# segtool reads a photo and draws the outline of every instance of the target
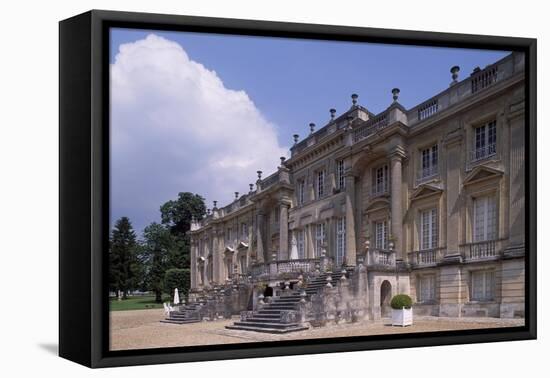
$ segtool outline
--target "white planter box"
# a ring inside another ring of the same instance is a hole
[[[413,323],[413,313],[412,308],[408,309],[403,308],[403,309],[398,310],[392,309],[392,325],[395,326],[403,326],[401,327],[412,325]]]

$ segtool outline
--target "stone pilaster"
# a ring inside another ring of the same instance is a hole
[[[279,220],[279,259],[286,260],[290,259],[289,252],[288,229],[288,212],[290,204],[287,202],[281,201],[279,208],[280,213]]]
[[[403,248],[403,198],[402,165],[402,161],[405,156],[403,150],[400,148],[396,148],[390,156],[390,161],[391,181],[390,185],[391,193],[391,235],[394,240],[396,254],[396,258],[401,260],[405,259]]]
[[[356,262],[356,244],[355,211],[356,208],[355,203],[355,176],[349,172],[345,178],[345,189],[346,193],[345,212],[345,220],[346,228],[345,232],[346,240],[346,253],[344,259],[346,266],[355,266]]]
[[[262,209],[258,209],[256,214],[257,220],[256,225],[257,229],[256,230],[256,236],[257,256],[256,258],[258,263],[262,262],[267,261],[265,250],[265,219],[266,215]]]
[[[446,260],[458,259],[460,255],[459,246],[460,242],[461,218],[461,208],[460,204],[461,198],[460,193],[460,189],[462,185],[461,180],[461,152],[464,150],[462,146],[462,135],[458,129],[447,135],[445,142],[446,164],[446,201],[445,206],[447,214],[443,214],[446,220],[446,237],[447,249],[445,255]]]
[[[196,240],[192,237],[191,238],[191,254],[190,258],[191,272],[191,287],[192,289],[196,289],[198,285],[197,284],[198,265],[197,262],[197,244]]]

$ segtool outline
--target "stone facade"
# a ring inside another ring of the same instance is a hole
[[[254,287],[250,300],[241,299],[240,311],[255,308],[259,295],[279,295],[285,284],[292,285],[324,272],[339,271],[343,268],[357,272],[347,284],[352,286],[353,300],[364,304],[365,314],[374,319],[386,314],[391,296],[400,293],[411,294],[416,314],[447,316],[524,317],[525,193],[525,117],[524,54],[513,53],[484,69],[477,69],[462,81],[458,81],[458,67],[453,67],[450,87],[411,109],[405,109],[399,102],[399,89],[392,90],[393,101],[387,109],[376,115],[357,103],[357,95],[352,96],[352,107],[337,118],[333,109],[328,123],[317,130],[311,124],[308,136],[299,142],[297,134],[288,160],[282,159],[278,171],[263,179],[260,171],[255,186],[225,207],[214,207],[205,218],[194,223],[191,230],[192,296],[229,284],[248,284]],[[315,306],[314,296],[308,306]]]

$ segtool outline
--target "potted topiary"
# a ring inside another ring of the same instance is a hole
[[[411,297],[405,294],[399,294],[393,297],[390,304],[392,309],[392,326],[405,326],[412,325],[413,321],[412,305],[412,301]]]

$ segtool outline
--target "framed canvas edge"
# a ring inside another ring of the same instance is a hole
[[[91,178],[90,211],[89,217],[91,221],[88,271],[90,278],[90,313],[89,324],[82,323],[82,333],[90,332],[90,358],[76,361],[90,367],[103,367],[244,358],[398,348],[536,339],[536,39],[528,38],[506,37],[380,29],[357,27],[260,21],[93,10],[77,17],[90,17],[90,55],[89,66],[91,74],[90,89],[91,97],[90,108],[89,133],[91,149],[91,167],[81,167],[89,170]],[[326,339],[313,345],[288,345],[282,346],[266,343],[243,344],[241,348],[235,349],[225,348],[220,350],[184,352],[172,348],[140,350],[134,355],[115,355],[104,350],[108,343],[105,332],[108,327],[108,320],[105,316],[106,302],[104,298],[106,263],[102,257],[105,233],[108,228],[108,212],[104,211],[109,192],[105,174],[108,170],[108,135],[105,127],[108,123],[108,103],[106,95],[108,91],[108,57],[104,52],[108,38],[105,27],[122,24],[146,25],[152,29],[164,28],[172,30],[185,27],[237,34],[247,34],[343,40],[364,40],[394,43],[439,46],[449,46],[498,49],[506,47],[526,51],[528,115],[526,119],[529,135],[526,155],[529,159],[526,182],[529,187],[526,209],[529,209],[526,262],[527,268],[526,286],[529,290],[526,297],[526,316],[527,326],[504,330],[486,330],[481,339],[479,334],[416,334],[414,338],[394,338],[385,340],[337,341]],[[60,176],[60,187],[70,184]],[[63,310],[67,311],[69,299],[64,302]],[[71,100],[77,102],[85,100],[77,97]],[[63,326],[60,315],[60,333]],[[60,336],[60,355],[62,349]],[[60,258],[60,276],[62,262]]]

